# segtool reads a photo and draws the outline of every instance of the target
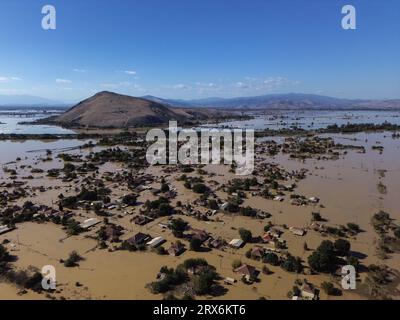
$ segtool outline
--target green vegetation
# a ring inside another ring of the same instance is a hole
[[[251,231],[249,231],[249,230],[242,228],[239,229],[239,234],[242,240],[247,243],[252,242],[252,238],[253,238]]]
[[[75,251],[72,251],[69,255],[68,259],[63,262],[65,267],[74,267],[79,265],[78,262],[84,259]]]

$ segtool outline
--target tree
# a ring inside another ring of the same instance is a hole
[[[312,270],[320,272],[327,272],[331,271],[334,267],[336,258],[334,252],[334,246],[332,242],[328,240],[324,240],[320,245],[308,258],[308,263]]]
[[[196,238],[192,238],[190,241],[190,249],[193,251],[197,252],[201,250],[201,246],[202,244],[201,240],[200,240]]]
[[[173,212],[173,210],[171,206],[167,203],[161,203],[159,206],[159,215],[162,216],[167,216],[172,214]]]
[[[334,285],[330,282],[326,282],[324,281],[321,285],[321,287],[327,295],[334,295],[336,291]]]
[[[164,193],[169,191],[170,189],[168,185],[169,184],[163,183],[161,185],[161,192]]]
[[[194,279],[194,289],[195,293],[199,295],[203,295],[209,293],[210,293],[211,290],[217,275],[215,271],[211,269],[207,269],[207,270],[203,272],[198,276],[197,275]]]
[[[7,262],[10,258],[10,254],[8,252],[7,248],[1,244],[0,245],[0,267],[1,265],[1,264]]]
[[[285,270],[289,272],[294,272],[299,273],[301,272],[303,267],[301,261],[302,260],[298,257],[296,258],[291,255],[288,255],[287,257],[281,265],[281,267]]]
[[[266,263],[270,264],[274,266],[280,265],[279,264],[279,258],[276,254],[272,252],[267,252],[263,258],[263,262]]]
[[[349,241],[342,239],[337,239],[334,244],[334,247],[338,256],[347,256],[349,253],[351,245],[350,245]]]
[[[125,195],[122,199],[122,203],[129,206],[135,206],[137,203],[137,195],[135,194],[127,194],[129,195]]]
[[[171,222],[170,227],[172,231],[174,236],[178,238],[182,238],[183,236],[184,231],[187,229],[188,223],[182,219],[180,218],[176,219],[172,219]]]
[[[207,190],[207,186],[205,184],[201,183],[197,183],[193,185],[192,190],[196,193],[202,194],[206,192]]]
[[[208,200],[208,207],[212,210],[218,210],[219,208],[217,201],[214,199],[210,199],[212,200]]]
[[[250,232],[249,230],[242,228],[239,229],[239,234],[241,238],[244,242],[251,242],[253,237],[252,236],[251,230]]]
[[[352,231],[358,233],[356,232],[360,232],[360,228],[357,224],[353,223],[347,223],[347,228]]]

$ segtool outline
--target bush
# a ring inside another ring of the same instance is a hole
[[[69,256],[67,260],[64,261],[64,266],[67,267],[73,267],[78,266],[78,262],[84,259],[75,251],[72,251]]]

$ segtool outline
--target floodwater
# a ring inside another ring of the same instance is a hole
[[[312,211],[319,211],[328,224],[334,226],[344,225],[349,222],[357,223],[364,232],[351,241],[353,251],[364,265],[382,262],[375,253],[377,237],[370,223],[371,216],[381,209],[387,211],[396,222],[400,222],[400,200],[398,194],[400,187],[400,139],[393,139],[390,132],[373,133],[341,134],[329,135],[338,143],[364,146],[367,153],[359,153],[355,150],[349,150],[336,160],[325,160],[307,159],[302,162],[281,154],[267,159],[288,170],[309,169],[306,179],[298,182],[296,193],[309,197],[319,197],[324,207],[315,206],[297,207],[290,204],[289,199],[279,202],[249,195],[244,204],[269,212],[273,215],[266,221],[239,216],[219,214],[220,222],[203,222],[190,217],[183,217],[194,228],[206,230],[216,237],[220,236],[229,241],[238,237],[238,228],[243,227],[251,230],[254,236],[262,235],[264,226],[268,220],[279,226],[306,227],[310,223]],[[0,236],[0,240],[9,239],[19,259],[14,264],[19,268],[26,268],[31,265],[38,267],[50,264],[56,266],[58,287],[62,291],[55,296],[73,299],[160,299],[161,295],[153,295],[144,286],[153,280],[162,265],[174,267],[188,258],[203,257],[224,277],[239,278],[232,270],[231,264],[236,258],[261,270],[263,263],[245,258],[244,253],[253,246],[248,245],[238,250],[228,249],[224,251],[214,250],[207,252],[197,253],[187,250],[181,257],[161,256],[153,252],[134,252],[118,251],[112,252],[96,249],[97,241],[87,236],[95,236],[95,230],[75,237],[66,238],[65,231],[55,224],[24,223],[12,232]],[[399,112],[321,112],[319,113],[295,113],[285,119],[258,118],[248,121],[227,124],[256,129],[275,128],[299,121],[304,126],[323,127],[335,123],[381,123],[385,121],[400,124]],[[48,168],[63,166],[55,156],[53,161],[44,163],[39,161],[40,157],[45,157],[47,148],[59,153],[65,148],[75,147],[88,141],[75,140],[40,141],[0,141],[0,164],[17,168],[21,163],[13,163],[19,156],[24,164],[37,162],[34,167]],[[296,279],[306,277],[285,272],[280,267],[267,267],[274,272],[270,275],[260,274],[261,282],[248,286],[239,281],[228,289],[227,293],[216,299],[256,299],[262,296],[271,299],[287,299],[286,295],[292,288]],[[166,217],[142,227],[130,223],[130,216],[119,217],[115,216],[110,220],[124,227],[125,232],[122,238],[126,239],[140,231],[154,236],[162,236],[167,240],[166,249],[175,239],[169,230],[162,230],[157,223],[166,221]],[[310,249],[316,248],[323,239],[319,234],[309,231],[302,239],[285,230],[282,238],[287,241],[290,253],[306,261],[311,251],[305,252],[303,246],[305,241]],[[199,197],[175,180],[176,175],[167,176],[161,172],[161,167],[151,167],[148,172],[158,177],[165,176],[170,187],[176,188],[178,196],[173,202],[191,203]],[[203,169],[216,174],[212,179],[222,184],[238,176],[229,172],[229,166],[208,165]],[[19,290],[9,285],[0,283],[0,298],[41,299],[45,297],[30,292],[20,297],[16,295]],[[65,268],[58,260],[65,259],[72,250],[76,250],[86,259],[76,268]],[[72,186],[44,177],[31,181],[42,185],[57,184],[69,195],[73,194]],[[61,190],[49,190],[32,200],[38,203],[51,204]],[[383,262],[394,269],[400,270],[400,257],[396,253]],[[124,186],[114,185],[112,198],[117,199],[130,191]],[[306,278],[317,286],[324,281],[331,281],[328,275],[314,275]],[[345,292],[341,299],[357,299],[361,297],[351,292]],[[77,212],[79,221],[93,216],[81,210]],[[388,188],[385,194],[380,193],[377,186],[380,181]],[[150,193],[140,195],[139,203],[153,198]],[[217,194],[222,200],[227,200],[227,194],[218,190]],[[372,146],[383,146],[383,152],[372,150]],[[285,138],[273,137],[281,143]],[[116,170],[111,165],[106,170]],[[78,153],[83,151],[75,150],[70,153]],[[42,133],[50,133],[43,128]],[[77,288],[76,282],[83,284]],[[159,187],[157,182],[151,186]],[[206,300],[211,297],[199,297]]]
[[[13,115],[4,114],[4,112],[0,112],[0,134],[68,134],[75,133],[74,131],[56,126],[46,125],[39,125],[19,124],[22,122],[31,122],[49,116],[47,115],[36,114],[23,116]]]
[[[305,129],[317,129],[324,128],[330,125],[336,124],[340,126],[348,123],[357,124],[366,123],[381,124],[386,121],[395,124],[400,125],[400,111],[322,111],[324,110],[308,111],[271,111],[265,114],[254,113],[255,118],[250,120],[221,122],[217,125],[211,124],[204,125],[204,127],[222,127],[259,130],[268,129],[278,129],[289,128],[294,126]]]

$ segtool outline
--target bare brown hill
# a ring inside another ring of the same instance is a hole
[[[105,91],[100,92],[89,98],[81,102],[64,113],[54,118],[48,119],[49,122],[69,127],[89,127],[112,128],[120,128],[146,126],[152,126],[165,124],[172,120],[178,121],[178,125],[209,119],[216,117],[221,113],[216,111],[175,108],[150,100],[123,95]]]

